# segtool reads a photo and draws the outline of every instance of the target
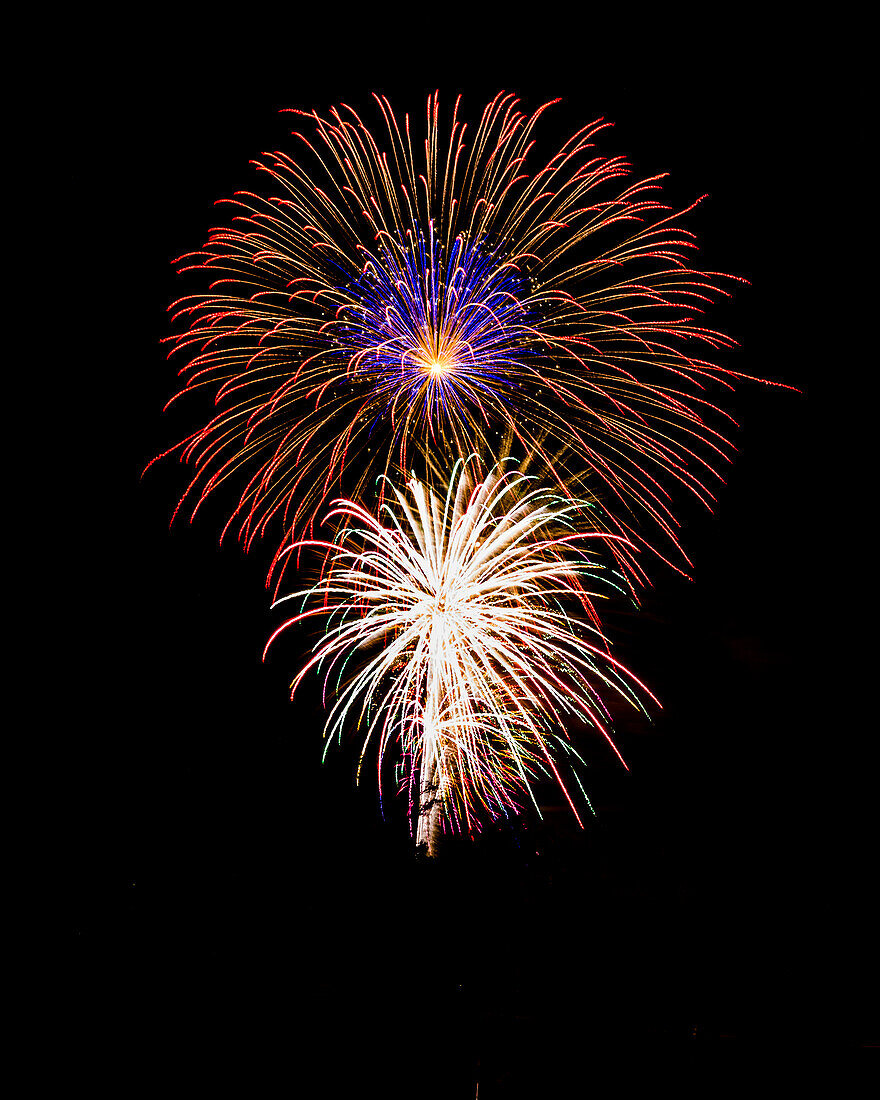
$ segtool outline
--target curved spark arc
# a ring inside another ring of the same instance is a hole
[[[730,386],[740,375],[697,355],[730,349],[735,342],[698,322],[704,307],[727,291],[718,282],[732,277],[689,267],[695,237],[676,223],[679,216],[657,199],[661,176],[622,185],[630,169],[624,158],[598,155],[593,139],[610,124],[600,119],[577,131],[537,172],[529,168],[536,126],[548,103],[526,116],[513,95],[501,93],[486,108],[469,143],[456,100],[447,139],[442,138],[437,96],[429,96],[424,147],[416,147],[408,115],[401,124],[386,98],[376,97],[385,130],[378,139],[348,106],[330,109],[329,118],[294,111],[314,126],[315,138],[296,131],[305,159],[276,151],[255,164],[271,181],[273,194],[237,193],[232,224],[215,230],[202,250],[181,258],[181,270],[205,271],[214,279],[207,293],[189,294],[172,307],[182,331],[172,338],[172,354],[187,356],[185,392],[214,389],[218,414],[175,448],[196,472],[178,507],[196,512],[208,496],[227,481],[247,481],[229,521],[248,548],[276,522],[285,532],[270,573],[283,573],[286,546],[311,530],[315,516],[341,491],[356,501],[378,475],[408,464],[412,449],[491,450],[496,437],[511,432],[529,453],[549,435],[577,454],[619,540],[615,548],[618,564],[634,587],[647,578],[629,547],[648,544],[663,560],[685,562],[675,515],[676,492],[683,489],[711,505],[715,469],[726,462],[731,446],[711,421],[729,419],[707,396],[711,383]]]
[[[304,609],[281,625],[266,645],[291,626],[313,617],[327,618],[326,631],[292,684],[292,694],[313,669],[320,670],[332,701],[324,728],[327,746],[351,726],[366,729],[361,764],[372,738],[377,737],[380,784],[382,759],[398,745],[420,839],[432,846],[426,819],[432,814],[449,829],[473,831],[485,815],[493,818],[518,810],[536,778],[554,776],[579,822],[578,811],[558,767],[579,759],[564,730],[573,719],[597,729],[614,749],[604,695],[612,690],[643,710],[638,693],[652,694],[612,656],[601,630],[572,618],[566,604],[590,605],[612,582],[593,548],[620,538],[605,531],[576,529],[580,507],[516,469],[497,467],[474,485],[472,461],[457,462],[443,499],[413,476],[405,494],[392,485],[376,518],[354,501],[338,501],[329,517],[343,524],[334,543],[308,542],[326,554],[327,567],[317,584],[276,601],[302,600]]]

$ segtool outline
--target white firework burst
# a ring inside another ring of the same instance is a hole
[[[378,520],[354,501],[337,501],[328,519],[340,523],[334,542],[304,542],[296,545],[321,547],[327,555],[320,581],[277,602],[302,599],[302,611],[279,627],[268,643],[290,625],[316,615],[327,619],[326,632],[292,684],[292,693],[314,667],[324,672],[325,695],[333,697],[324,732],[328,744],[350,727],[365,731],[361,762],[372,738],[377,736],[380,765],[391,745],[399,748],[405,787],[409,789],[417,844],[433,856],[441,828],[474,830],[485,813],[491,818],[519,809],[523,796],[533,798],[531,781],[540,776],[554,776],[580,821],[559,766],[577,776],[577,753],[565,730],[574,720],[596,728],[613,747],[604,695],[609,689],[643,709],[635,688],[651,693],[611,656],[592,603],[616,584],[613,572],[602,564],[601,544],[619,537],[600,530],[578,531],[572,523],[583,524],[584,506],[502,462],[481,479],[474,479],[474,460],[456,463],[443,497],[413,475],[405,493],[393,486],[386,488]],[[589,622],[566,611],[575,604],[588,610]]]

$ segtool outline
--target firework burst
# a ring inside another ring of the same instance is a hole
[[[327,555],[324,574],[314,586],[281,599],[302,601],[302,610],[279,628],[268,642],[290,626],[316,616],[326,620],[326,631],[292,685],[292,692],[313,669],[321,672],[331,705],[324,732],[328,745],[348,728],[366,730],[361,762],[372,738],[377,740],[380,781],[382,760],[393,746],[400,755],[402,787],[408,791],[417,841],[433,856],[440,828],[473,831],[482,819],[516,812],[532,794],[533,780],[549,776],[557,781],[577,818],[577,810],[563,773],[577,777],[578,754],[565,732],[572,719],[597,729],[613,748],[604,696],[611,690],[641,708],[637,687],[650,694],[610,653],[592,602],[622,582],[604,563],[602,549],[620,538],[611,532],[575,530],[572,519],[584,509],[515,468],[499,466],[475,482],[472,462],[458,462],[442,496],[413,476],[405,493],[390,485],[377,519],[356,502],[338,501],[329,517],[340,527],[334,543],[311,543]],[[588,617],[570,615],[575,606]]]
[[[705,396],[712,381],[729,387],[735,373],[702,357],[732,346],[734,341],[700,323],[700,313],[730,277],[690,267],[695,240],[658,196],[661,176],[631,181],[625,158],[598,154],[594,138],[609,124],[599,120],[579,130],[547,161],[534,161],[534,130],[548,103],[526,116],[513,95],[499,94],[486,108],[471,137],[456,102],[447,129],[441,123],[437,96],[429,97],[423,142],[415,139],[409,116],[400,121],[385,98],[376,97],[381,119],[377,137],[347,105],[332,109],[327,118],[297,112],[315,131],[294,134],[299,152],[264,154],[256,166],[267,178],[267,193],[238,192],[230,201],[232,221],[214,230],[201,250],[181,258],[181,269],[208,279],[210,286],[175,302],[172,354],[184,358],[185,392],[211,392],[218,412],[175,449],[195,470],[179,507],[194,513],[219,486],[232,481],[240,494],[228,523],[248,547],[272,525],[283,533],[271,570],[289,561],[284,549],[306,532],[335,496],[359,500],[364,487],[394,468],[410,469],[412,449],[497,454],[496,440],[511,432],[526,453],[538,452],[547,437],[569,448],[603,506],[619,566],[632,586],[647,579],[632,550],[639,543],[683,563],[674,508],[678,489],[711,503],[714,471],[726,461],[728,443],[710,421],[719,412]],[[561,485],[572,471],[554,469]]]

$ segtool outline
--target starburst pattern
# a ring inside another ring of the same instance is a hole
[[[707,397],[713,383],[729,386],[736,373],[702,356],[730,348],[734,341],[701,323],[700,314],[731,277],[691,267],[695,238],[659,198],[660,176],[631,181],[625,158],[597,153],[595,139],[608,124],[601,119],[579,130],[545,162],[535,157],[535,129],[549,103],[527,116],[512,95],[499,94],[486,108],[471,138],[456,101],[447,129],[441,121],[437,96],[429,97],[424,142],[417,141],[408,115],[401,123],[384,97],[375,97],[382,118],[377,137],[347,105],[331,110],[329,118],[295,112],[314,127],[314,135],[294,133],[299,153],[275,152],[254,163],[267,179],[266,193],[239,192],[230,201],[232,220],[214,230],[201,250],[181,258],[181,269],[209,279],[210,285],[176,302],[172,355],[183,358],[184,393],[210,391],[218,411],[175,449],[195,470],[179,507],[194,513],[219,486],[236,482],[239,495],[228,522],[248,548],[271,527],[281,535],[272,569],[291,560],[283,552],[339,494],[356,501],[381,473],[410,466],[410,452],[432,448],[462,456],[474,449],[491,455],[498,439],[512,432],[525,453],[538,451],[548,437],[575,455],[619,540],[617,562],[634,589],[647,578],[633,547],[645,545],[674,564],[684,565],[674,504],[681,489],[711,504],[714,472],[727,461],[728,444],[713,420],[726,417]],[[572,472],[549,465],[561,485]]]

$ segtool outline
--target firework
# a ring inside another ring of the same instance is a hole
[[[360,503],[338,500],[329,518],[340,527],[334,543],[309,542],[327,555],[324,574],[314,586],[279,599],[302,601],[302,609],[271,636],[314,616],[326,620],[326,631],[292,684],[292,692],[314,669],[323,674],[325,697],[332,700],[324,731],[328,746],[348,728],[366,730],[360,764],[375,737],[381,789],[382,762],[392,746],[399,755],[401,783],[408,794],[417,842],[433,855],[439,829],[474,831],[483,817],[493,818],[519,810],[537,778],[554,777],[580,822],[564,771],[577,778],[578,753],[564,731],[572,719],[596,728],[613,747],[604,695],[611,690],[641,708],[637,687],[650,694],[610,653],[592,604],[622,581],[603,561],[603,550],[620,537],[600,530],[579,531],[573,520],[584,510],[574,501],[507,464],[475,481],[471,462],[457,462],[443,497],[413,476],[405,493],[390,485],[376,519]]]
[[[437,96],[429,96],[423,141],[406,115],[401,123],[384,97],[376,97],[381,119],[376,136],[348,106],[305,116],[315,133],[295,133],[298,153],[267,153],[255,164],[267,179],[266,193],[239,192],[230,200],[231,222],[214,230],[201,250],[181,257],[180,271],[193,271],[210,285],[175,302],[172,354],[183,358],[184,392],[204,391],[213,395],[217,413],[175,449],[195,470],[179,507],[194,513],[211,493],[230,482],[238,498],[228,522],[248,548],[272,526],[282,534],[271,572],[291,559],[282,551],[306,533],[335,496],[361,500],[364,487],[395,468],[410,469],[412,451],[496,454],[496,441],[511,432],[526,453],[540,452],[547,437],[574,455],[615,534],[617,563],[632,586],[647,579],[632,550],[642,544],[683,565],[675,514],[676,492],[683,488],[709,504],[715,470],[726,461],[728,444],[711,422],[718,410],[706,397],[710,382],[730,386],[735,373],[700,356],[732,347],[733,340],[701,324],[699,315],[729,277],[689,266],[696,240],[658,196],[661,176],[630,181],[626,159],[597,153],[594,138],[609,124],[600,119],[579,130],[547,161],[534,160],[534,131],[548,103],[526,116],[512,95],[501,93],[486,108],[471,138],[456,101],[447,129],[442,126]],[[561,486],[575,468],[561,469],[545,456]]]

